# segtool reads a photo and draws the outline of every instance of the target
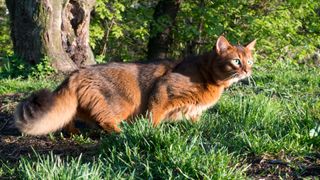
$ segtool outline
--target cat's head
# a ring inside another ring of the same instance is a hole
[[[253,58],[252,51],[256,43],[256,39],[245,46],[238,45],[234,46],[230,44],[226,38],[222,36],[220,36],[217,41],[214,49],[215,53],[215,61],[213,65],[214,71],[216,76],[218,76],[219,80],[225,81],[231,85],[231,84],[247,77],[251,76],[253,63],[254,63]]]

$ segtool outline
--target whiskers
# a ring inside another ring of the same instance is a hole
[[[256,83],[252,75],[250,74],[249,76],[241,75],[241,74],[237,72],[233,72],[233,73],[224,79],[222,80],[225,81],[231,81],[233,83],[238,81],[242,81],[246,83],[244,84],[250,85],[255,87],[256,85]]]
[[[252,75],[251,75],[247,77],[248,79],[249,85],[251,85],[252,84],[255,88],[257,86],[255,81]]]
[[[232,80],[233,79],[237,79],[235,78],[240,79],[239,76],[240,78],[240,74],[236,72],[234,73],[233,73],[229,76],[222,80],[225,81]]]

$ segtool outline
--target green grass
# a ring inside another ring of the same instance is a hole
[[[146,119],[140,119],[134,124],[122,124],[123,134],[104,134],[96,151],[96,155],[89,160],[77,157],[62,158],[56,155],[36,155],[32,157],[24,157],[20,159],[18,166],[0,167],[0,173],[6,174],[15,173],[18,177],[28,179],[82,179],[99,179],[103,178],[110,179],[156,179],[160,178],[167,179],[245,179],[248,166],[245,160],[251,156],[276,155],[282,152],[286,155],[301,158],[320,151],[320,91],[320,71],[316,68],[291,64],[278,63],[273,65],[258,65],[254,72],[255,82],[245,86],[238,84],[227,90],[217,105],[204,113],[200,122],[195,124],[185,121],[174,123],[164,123],[158,128],[152,128]],[[2,79],[1,84],[0,94],[19,92],[26,92],[43,87],[55,87],[55,83],[48,81],[38,81],[30,79],[26,81],[19,79]],[[86,144],[92,142],[88,138],[83,136],[73,137],[76,142]]]
[[[4,79],[0,79],[0,95],[4,94],[19,93],[28,93],[31,91],[37,90],[43,88],[54,88],[57,84],[58,83],[52,80],[38,79],[34,79],[30,78],[26,79],[19,78],[15,79],[7,78],[2,78]]]
[[[90,163],[85,163],[81,162],[81,156],[78,158],[73,158],[69,161],[68,158],[64,160],[58,156],[51,154],[45,157],[37,155],[35,160],[30,163],[30,159],[21,158],[20,163],[18,168],[20,172],[20,178],[25,179],[84,179],[101,179],[102,175],[102,164],[101,160],[93,161]]]

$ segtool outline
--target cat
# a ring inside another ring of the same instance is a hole
[[[17,106],[15,113],[15,124],[21,132],[32,135],[43,135],[64,128],[73,133],[80,133],[74,126],[74,119],[80,119],[91,122],[96,122],[107,132],[122,132],[118,125],[124,120],[130,121],[139,115],[147,115],[155,127],[164,120],[178,120],[186,118],[194,122],[198,121],[203,111],[211,107],[218,101],[224,90],[234,83],[251,75],[253,63],[252,51],[256,43],[256,39],[245,46],[232,46],[225,37],[220,36],[212,50],[202,55],[186,58],[180,61],[173,62],[168,60],[148,63],[110,63],[91,66],[75,71],[60,85],[52,92],[46,89],[36,92]]]

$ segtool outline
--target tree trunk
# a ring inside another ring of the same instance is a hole
[[[168,53],[170,46],[172,42],[172,33],[171,33],[173,26],[174,26],[176,17],[182,0],[160,0],[157,5],[156,4],[155,11],[153,17],[154,23],[151,23],[150,30],[150,36],[148,44],[148,54],[147,52],[148,59],[164,59],[168,57]]]
[[[9,10],[11,25],[11,33],[15,54],[31,64],[39,63],[44,56],[48,56],[51,63],[54,68],[60,71],[65,72],[71,71],[76,69],[80,66],[95,63],[94,57],[88,42],[89,42],[89,31],[90,13],[95,4],[95,0],[6,0],[6,3]]]

